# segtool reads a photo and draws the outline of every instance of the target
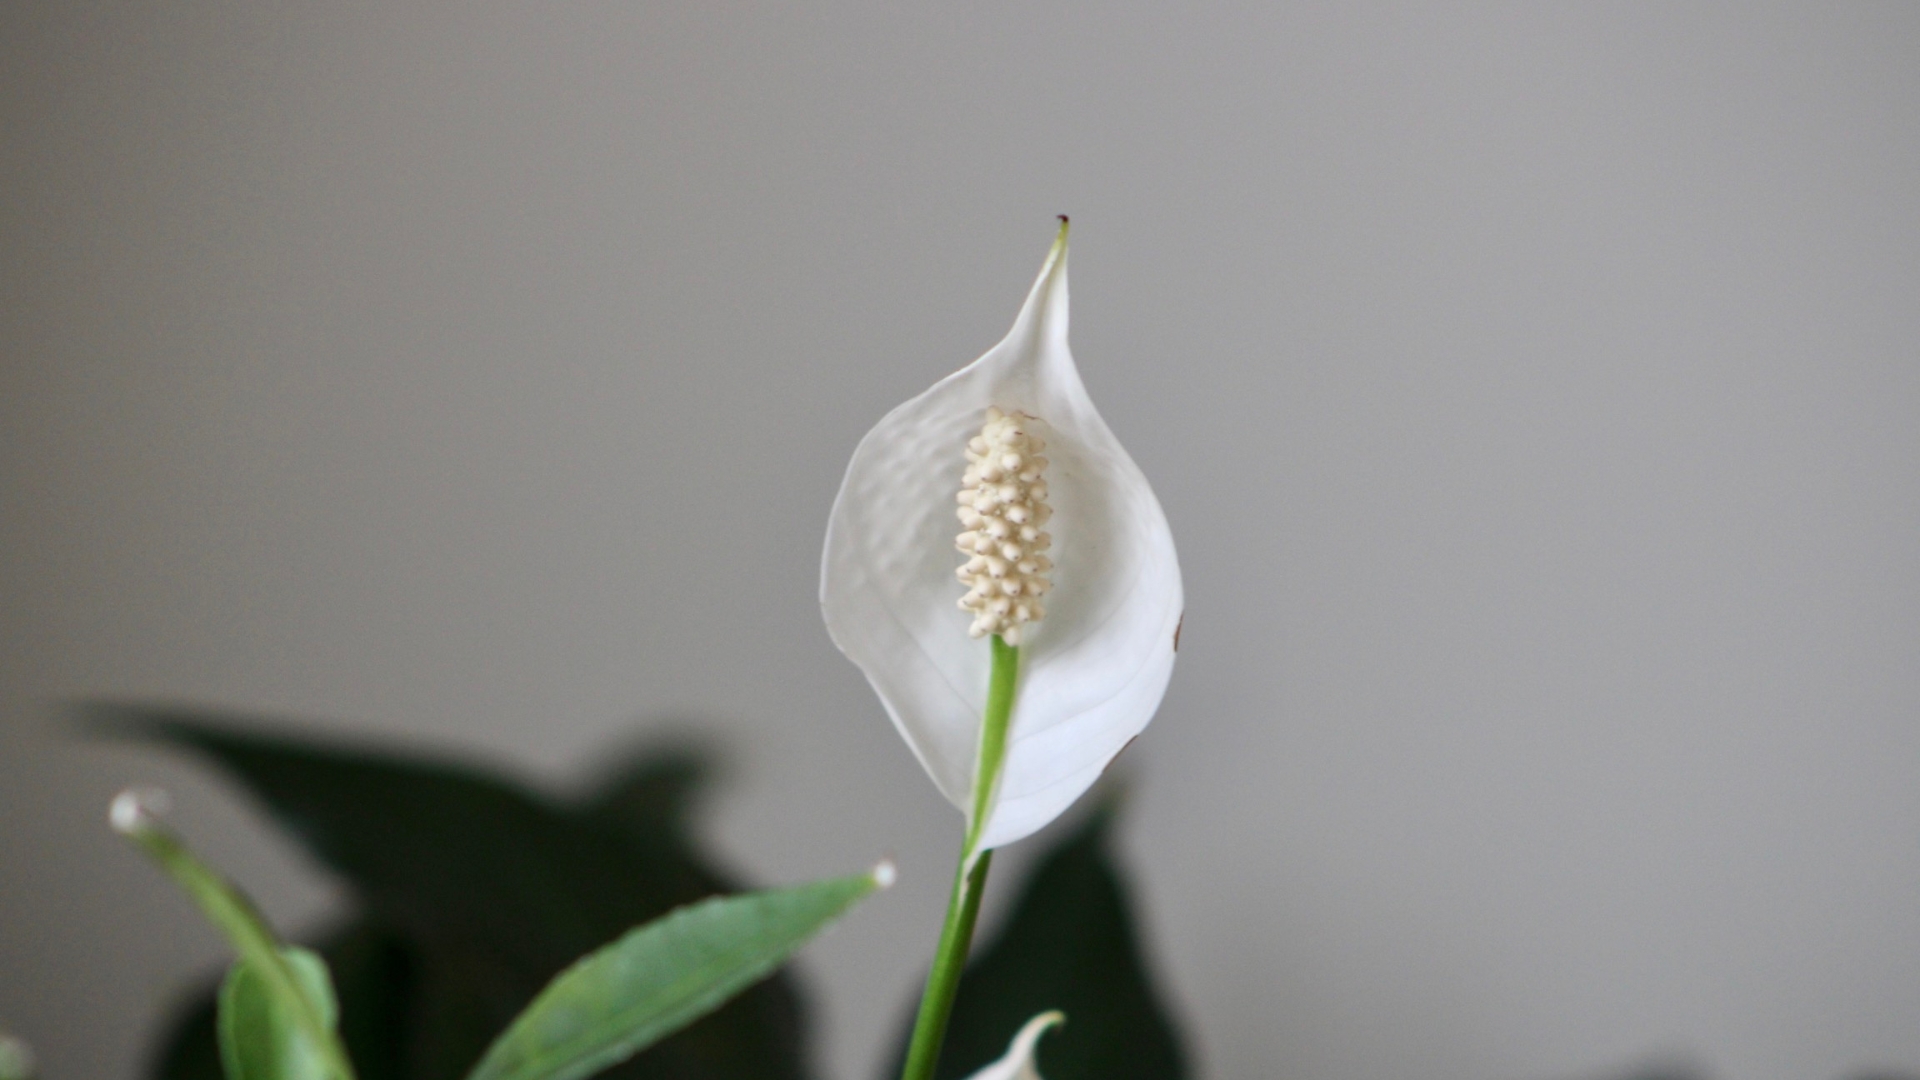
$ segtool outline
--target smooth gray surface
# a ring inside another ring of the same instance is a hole
[[[957,824],[818,624],[817,545],[841,468],[869,424],[1002,335],[1063,211],[1075,214],[1075,345],[1092,394],[1159,490],[1182,548],[1189,598],[1181,667],[1159,722],[1127,757],[1139,788],[1129,836],[1161,958],[1213,1076],[1318,1080],[1526,1080],[1588,1076],[1675,1054],[1733,1080],[1831,1080],[1862,1066],[1920,1066],[1920,63],[1920,7],[1902,6],[1498,8],[956,5],[59,3],[0,4],[0,1020],[38,1045],[49,1078],[128,1078],[170,992],[221,953],[182,902],[104,829],[108,795],[136,777],[176,787],[180,823],[290,925],[311,924],[331,893],[224,788],[153,752],[78,744],[52,725],[48,703],[80,694],[167,695],[300,715],[503,759],[560,783],[643,720],[697,723],[739,748],[713,833],[740,866],[779,881],[900,857],[904,882],[810,952],[831,1076],[866,1080],[932,942]]]

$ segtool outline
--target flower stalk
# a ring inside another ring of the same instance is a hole
[[[991,637],[992,660],[988,699],[983,719],[968,825],[943,927],[915,1023],[901,1080],[932,1080],[970,948],[993,851],[981,848],[980,842],[1003,762],[1018,676],[1019,650],[997,634]]]

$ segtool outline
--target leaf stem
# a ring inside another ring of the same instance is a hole
[[[975,776],[965,838],[943,927],[914,1028],[901,1080],[932,1080],[973,936],[992,853],[979,850],[979,842],[986,826],[1003,765],[1018,673],[1019,650],[994,634],[991,639],[992,661],[988,695],[976,760]]]
[[[225,878],[200,861],[177,836],[140,812],[137,798],[129,791],[116,800],[114,826],[155,862],[193,900],[210,922],[228,938],[242,962],[269,985],[279,1001],[291,1004],[294,1021],[323,1060],[322,1067],[330,1080],[356,1080],[352,1064],[336,1033],[306,993],[285,954],[286,947],[247,896]]]

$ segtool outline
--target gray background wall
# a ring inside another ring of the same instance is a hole
[[[135,778],[175,787],[179,822],[290,925],[312,925],[339,897],[227,788],[156,752],[75,742],[48,707],[77,694],[166,696],[331,719],[331,728],[459,749],[562,784],[632,731],[675,722],[715,733],[737,750],[711,834],[761,880],[799,879],[898,853],[905,883],[809,952],[832,1076],[866,1078],[931,943],[958,826],[819,625],[813,591],[825,513],[852,444],[880,414],[997,340],[1045,250],[1055,212],[1075,215],[1075,345],[1092,392],[1164,498],[1190,586],[1181,668],[1157,724],[1128,757],[1139,788],[1127,835],[1157,953],[1214,1076],[1358,1080],[1515,1080],[1597,1074],[1666,1055],[1742,1080],[1828,1080],[1870,1065],[1920,1069],[1920,433],[1920,9],[1907,5],[1500,7],[1026,5],[61,3],[0,5],[0,1021],[38,1044],[52,1077],[129,1077],[170,993],[222,953],[188,908],[103,828],[106,798]]]

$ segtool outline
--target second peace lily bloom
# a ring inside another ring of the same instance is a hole
[[[1057,1011],[1049,1011],[1033,1018],[1017,1033],[1004,1056],[972,1075],[968,1080],[1043,1080],[1037,1069],[1036,1056],[1039,1039],[1049,1029],[1064,1022],[1064,1014]]]
[[[1061,231],[1007,337],[978,359],[887,414],[857,446],[830,516],[822,569],[821,602],[829,634],[866,675],[902,735],[943,794],[969,815],[969,848],[981,852],[1022,839],[1052,821],[1090,787],[1109,763],[1150,721],[1169,683],[1184,602],[1171,529],[1148,482],[1093,406],[1068,349],[1067,229]],[[1010,724],[999,769],[975,800],[983,725],[997,673],[1009,681],[1018,648]]]

